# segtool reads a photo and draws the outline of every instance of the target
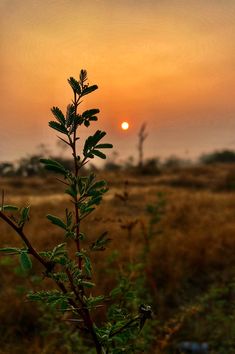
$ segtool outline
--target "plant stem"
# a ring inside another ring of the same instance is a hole
[[[46,272],[49,273],[51,272],[51,266],[50,262],[45,261],[33,247],[25,234],[21,228],[14,224],[14,222],[7,216],[1,211],[0,212],[0,218],[4,220],[12,229],[14,229],[28,248],[28,252],[36,259],[46,268]],[[55,281],[57,285],[61,290],[64,294],[67,294],[67,290],[64,285],[64,284],[59,281]],[[77,305],[72,299],[71,299],[69,300],[71,307],[72,305],[75,309]]]
[[[44,260],[33,247],[21,228],[14,224],[12,220],[1,211],[0,212],[0,218],[6,222],[12,229],[14,229],[28,248],[29,253],[43,265],[46,269],[47,273],[51,273],[51,267],[50,263]],[[96,348],[97,354],[102,354],[102,348],[94,328],[93,322],[90,316],[89,310],[85,307],[84,310],[77,310],[78,314],[82,317],[86,326],[87,326],[92,337]],[[86,305],[80,298],[74,286],[72,278],[68,276],[73,290],[76,297],[79,302],[84,306]],[[64,294],[67,294],[68,292],[66,288],[62,282],[54,280],[57,285]],[[77,306],[76,302],[72,299],[68,299],[69,304],[76,310]]]
[[[111,338],[120,333],[127,328],[131,326],[130,325],[134,323],[139,321],[140,317],[141,316],[136,316],[135,318],[131,319],[124,325],[117,330],[110,334],[109,337]]]
[[[83,315],[84,323],[87,327],[93,339],[96,348],[97,354],[102,354],[102,347],[94,327],[94,325],[90,315],[90,312],[77,292],[73,282],[73,279],[70,273],[71,272],[67,272],[68,277],[73,291],[77,299],[82,305],[84,307],[83,311]],[[75,215],[76,235],[75,240],[78,253],[81,251],[80,242],[80,220],[78,206],[78,197],[77,195],[74,197]],[[75,127],[74,130],[73,140],[70,144],[72,149],[74,160],[74,172],[76,180],[77,181],[79,170],[79,166],[77,157],[76,144],[76,135],[77,127]],[[74,90],[74,112],[75,118],[77,115],[77,110],[79,102],[80,96],[76,97],[78,96]],[[78,266],[81,271],[82,268],[82,258],[79,254],[78,259]],[[83,159],[81,167],[86,162]],[[83,286],[81,288],[82,293],[84,293]]]
[[[10,227],[16,231],[22,240],[26,245],[28,248],[29,253],[37,259],[45,268],[49,269],[49,265],[48,262],[43,259],[33,247],[27,237],[24,233],[21,227],[17,226],[12,220],[1,211],[0,212],[0,218],[4,220]]]
[[[78,207],[78,201],[77,194],[74,199],[75,211],[75,218],[76,232],[76,236],[75,240],[78,253],[79,252],[81,251],[80,244],[79,233],[80,235],[80,223]],[[77,157],[76,146],[76,132],[77,128],[75,125],[74,130],[73,141],[71,145],[72,151],[73,151],[74,163],[74,172],[76,180],[78,176],[79,168]],[[77,94],[74,90],[74,112],[75,118],[77,115],[77,110],[80,97],[79,95],[77,98]],[[78,255],[78,264],[80,271],[82,267],[82,257]]]
[[[70,269],[66,269],[66,273],[68,277],[71,287],[75,295],[77,300],[79,301],[82,306],[82,308],[78,311],[82,317],[84,321],[84,323],[87,327],[89,330],[95,344],[96,348],[97,354],[100,354],[102,349],[94,327],[92,319],[91,319],[89,311],[86,305],[81,297],[77,291],[77,290],[74,284],[72,276],[69,270]]]

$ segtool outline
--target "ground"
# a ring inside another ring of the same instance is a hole
[[[87,242],[93,242],[102,232],[107,231],[111,240],[108,249],[95,255],[93,259],[97,293],[109,292],[114,285],[117,274],[106,269],[115,269],[120,273],[127,272],[125,264],[132,264],[132,270],[127,274],[138,285],[140,271],[135,269],[134,264],[140,264],[142,271],[146,276],[146,299],[152,302],[156,326],[152,331],[152,343],[148,353],[174,353],[178,344],[183,341],[209,342],[210,353],[230,354],[235,351],[235,285],[235,168],[231,165],[201,166],[165,171],[155,176],[138,175],[125,172],[111,173],[99,172],[100,177],[104,177],[108,182],[110,190],[106,195],[103,202],[90,217],[89,222],[84,222],[83,230],[88,236]],[[29,277],[19,268],[18,259],[0,256],[1,269],[0,276],[0,333],[2,339],[0,353],[72,353],[71,349],[60,343],[59,336],[46,319],[40,320],[43,310],[33,303],[25,302],[25,297],[28,289],[38,287],[37,276],[41,271],[40,266],[33,262],[33,269]],[[57,243],[63,242],[63,234],[45,218],[46,213],[64,216],[64,209],[70,206],[69,197],[63,194],[63,187],[54,176],[44,178],[33,177],[29,178],[1,178],[0,185],[5,191],[5,204],[31,205],[30,221],[26,228],[28,236],[38,250],[48,249]],[[17,236],[0,220],[0,247],[21,245]],[[148,230],[157,212],[162,216],[152,223],[151,239],[147,240]],[[147,257],[143,250],[148,246]]]

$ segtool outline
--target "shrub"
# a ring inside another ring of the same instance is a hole
[[[54,226],[63,231],[64,240],[49,250],[38,251],[31,242],[25,231],[25,226],[30,218],[30,206],[20,208],[16,206],[5,204],[3,193],[0,211],[0,218],[8,224],[18,235],[22,242],[22,247],[4,247],[0,251],[8,255],[18,255],[23,269],[29,271],[32,267],[31,257],[38,261],[44,269],[43,278],[47,278],[55,284],[57,288],[37,291],[31,291],[28,295],[29,300],[46,303],[53,308],[59,309],[62,314],[71,313],[67,321],[74,323],[82,341],[82,345],[87,348],[84,352],[96,353],[100,354],[108,353],[133,352],[135,348],[135,340],[147,319],[151,317],[151,306],[140,304],[138,312],[133,315],[120,305],[112,302],[106,314],[107,322],[94,323],[93,311],[105,305],[107,300],[112,300],[112,294],[108,297],[94,293],[93,271],[95,267],[91,263],[90,257],[91,253],[104,251],[109,241],[106,233],[99,234],[95,241],[89,242],[88,236],[82,230],[82,223],[96,208],[101,202],[103,196],[108,190],[105,180],[97,180],[93,172],[83,176],[80,172],[90,159],[97,157],[105,159],[104,149],[112,148],[112,144],[100,142],[107,133],[99,130],[85,140],[82,153],[78,154],[77,145],[79,128],[83,126],[88,128],[93,121],[97,121],[97,115],[100,109],[89,109],[80,114],[77,109],[83,98],[97,89],[96,85],[87,85],[87,74],[85,70],[81,70],[79,81],[70,76],[68,80],[73,92],[72,104],[68,105],[66,116],[58,107],[53,107],[52,110],[55,120],[49,122],[49,126],[58,133],[63,135],[58,138],[71,149],[73,160],[73,170],[58,161],[49,158],[41,160],[47,170],[55,172],[61,176],[59,180],[65,187],[65,193],[70,197],[71,208],[65,208],[64,219],[48,213],[47,218]],[[84,239],[89,247],[85,248]]]
[[[235,163],[235,152],[230,150],[223,150],[221,151],[216,151],[212,153],[202,155],[200,158],[200,161],[205,164],[222,163]]]

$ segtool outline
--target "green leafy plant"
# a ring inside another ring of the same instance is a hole
[[[80,336],[92,354],[95,350],[98,354],[110,353],[133,352],[133,343],[148,318],[152,316],[151,306],[140,304],[138,310],[133,314],[123,310],[121,306],[112,304],[108,310],[104,321],[95,322],[93,315],[96,309],[101,306],[106,307],[107,299],[106,295],[96,295],[93,289],[95,285],[93,279],[93,267],[91,263],[90,252],[103,251],[110,240],[105,233],[98,235],[97,240],[92,242],[89,247],[84,248],[84,239],[89,244],[88,238],[82,231],[82,223],[95,209],[100,203],[104,194],[108,191],[105,180],[97,180],[93,172],[86,175],[80,173],[81,169],[94,157],[105,159],[104,149],[112,148],[112,144],[100,142],[106,135],[105,131],[98,130],[92,135],[88,136],[84,143],[82,152],[78,153],[77,146],[79,129],[83,126],[88,128],[92,122],[97,121],[97,115],[100,109],[89,109],[80,114],[77,109],[85,96],[95,91],[98,87],[87,83],[87,74],[86,70],[81,70],[79,80],[69,77],[68,82],[73,92],[73,102],[68,106],[65,116],[57,106],[51,110],[55,120],[49,122],[49,126],[60,134],[59,139],[70,148],[73,159],[73,169],[69,170],[61,163],[52,159],[40,159],[46,169],[60,175],[59,181],[65,185],[65,193],[69,195],[71,202],[71,208],[66,208],[64,218],[49,214],[47,216],[48,221],[63,231],[64,235],[63,241],[52,249],[38,251],[31,242],[25,231],[25,226],[30,218],[30,206],[20,208],[15,206],[5,204],[3,194],[0,210],[0,218],[8,224],[18,235],[23,243],[22,248],[8,247],[0,249],[3,254],[19,256],[21,265],[24,270],[29,271],[32,267],[31,257],[38,261],[44,268],[43,276],[52,280],[56,285],[56,289],[46,289],[35,292],[31,291],[28,295],[28,300],[44,302],[53,308],[59,308],[62,313],[71,313],[69,320],[75,325]],[[72,252],[70,246],[74,245]]]

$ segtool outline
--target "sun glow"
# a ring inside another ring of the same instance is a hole
[[[128,130],[129,128],[129,123],[127,122],[122,122],[121,126],[122,130]]]

